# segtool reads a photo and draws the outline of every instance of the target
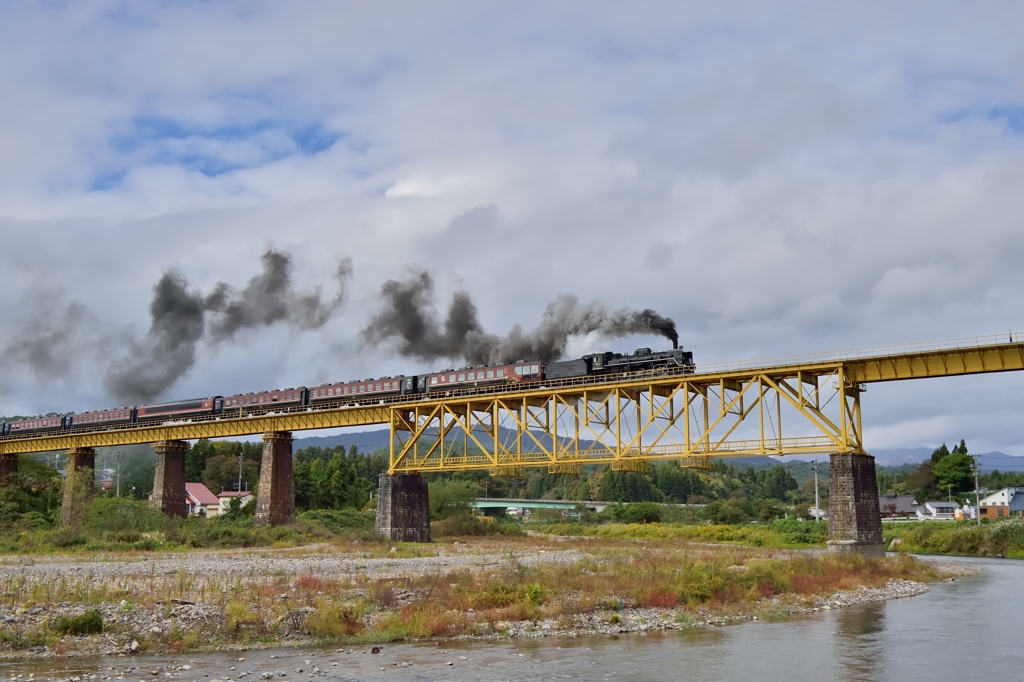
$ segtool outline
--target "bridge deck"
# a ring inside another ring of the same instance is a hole
[[[162,423],[85,427],[29,436],[11,435],[0,437],[0,455],[181,440],[381,424],[391,426],[393,437],[391,472],[484,469],[507,473],[526,466],[549,466],[549,470],[570,473],[587,463],[610,463],[617,468],[638,468],[647,460],[853,451],[861,453],[859,401],[863,383],[1024,370],[1024,343],[1006,335],[699,366],[690,374],[681,369],[635,373],[627,377],[590,377],[553,381],[529,388],[513,384],[438,396],[397,396],[359,405],[334,404],[261,412],[248,411]],[[800,414],[811,434],[782,438],[783,407]],[[517,432],[513,442],[498,442],[503,419]],[[749,418],[760,426],[758,433],[744,435],[738,427]],[[444,440],[454,434],[461,440],[461,452]],[[838,401],[826,396],[830,385]]]

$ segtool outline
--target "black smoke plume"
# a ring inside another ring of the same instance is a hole
[[[425,270],[404,281],[389,280],[381,288],[383,307],[362,331],[363,340],[370,343],[397,341],[397,350],[402,355],[426,361],[444,358],[463,358],[471,364],[494,364],[526,359],[546,361],[558,360],[564,353],[569,337],[596,332],[607,337],[621,337],[634,334],[660,334],[677,345],[678,337],[674,321],[648,309],[638,311],[627,308],[614,309],[604,302],[580,303],[575,295],[562,294],[548,305],[537,328],[527,333],[516,325],[503,337],[483,331],[477,317],[477,308],[466,292],[454,294],[443,322],[439,319],[433,304],[433,281]]]
[[[433,308],[433,283],[429,274],[424,271],[403,282],[389,280],[382,285],[381,292],[384,302],[383,308],[362,332],[364,340],[375,343],[398,339],[398,353],[404,356],[425,360],[431,360],[443,357],[452,358],[465,354],[467,336],[481,334],[476,308],[467,294],[459,292],[454,296],[443,324],[437,320]]]
[[[240,330],[267,326],[283,321],[305,330],[318,328],[324,324],[342,303],[346,284],[352,270],[351,260],[341,260],[335,275],[340,285],[338,294],[328,302],[322,302],[320,289],[305,293],[294,291],[291,279],[292,263],[289,254],[271,250],[261,257],[263,271],[251,279],[243,290],[237,291],[224,283],[218,283],[205,299],[205,309],[217,315],[211,326],[211,338],[216,343],[233,338]]]
[[[113,396],[128,403],[148,402],[164,393],[194,365],[199,343],[207,336],[212,345],[231,340],[241,331],[286,323],[305,330],[321,327],[342,303],[348,278],[351,273],[351,263],[346,259],[341,262],[336,273],[340,290],[334,298],[323,302],[320,289],[303,293],[294,290],[291,278],[292,263],[289,254],[269,249],[262,257],[263,271],[249,281],[241,292],[222,282],[216,284],[208,295],[190,288],[180,271],[166,271],[154,287],[150,309],[151,325],[145,340],[126,340],[125,358],[108,370],[105,386]]]
[[[15,332],[14,336],[0,352],[0,365],[7,367],[15,365],[25,366],[39,379],[58,379],[70,374],[76,361],[84,354],[89,355],[102,345],[103,340],[96,320],[82,304],[75,302],[63,304],[58,301],[59,295],[51,292],[41,296],[31,306],[40,313]]]

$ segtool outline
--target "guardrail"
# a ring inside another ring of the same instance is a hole
[[[1006,333],[1000,334],[903,344],[897,344],[842,350],[749,359],[745,360],[698,364],[695,374],[706,374],[764,368],[870,359],[875,359],[889,356],[991,347],[1010,343],[1024,343],[1022,335],[1011,330]]]

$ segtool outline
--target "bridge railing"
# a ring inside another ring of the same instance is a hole
[[[868,359],[876,359],[881,357],[990,347],[1010,343],[1024,342],[1020,334],[1011,330],[1006,333],[1000,334],[901,344],[895,344],[834,351],[830,351],[759,358],[744,360],[697,364],[695,374],[705,374],[766,368]]]

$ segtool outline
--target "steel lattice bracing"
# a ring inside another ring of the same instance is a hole
[[[0,437],[0,457],[32,452],[354,426],[390,425],[392,433],[391,473],[475,469],[510,475],[529,465],[570,473],[589,463],[606,463],[617,469],[637,469],[647,461],[676,460],[688,466],[706,466],[710,457],[863,452],[860,399],[866,384],[873,382],[1018,370],[1024,369],[1024,345],[1005,335],[894,347],[698,367],[696,372],[650,372],[640,375],[568,379],[533,387],[511,384],[440,396],[398,396],[359,405],[337,404],[263,412],[232,413],[153,425],[90,426],[56,433]]]
[[[409,406],[393,406],[391,472],[417,472],[484,468],[501,475],[517,474],[525,467],[543,466],[556,473],[577,473],[584,464],[608,464],[619,470],[642,470],[648,461],[675,460],[688,467],[707,468],[711,457],[847,452],[863,453],[859,397],[862,389],[844,379],[842,365],[820,366],[799,369],[707,375],[656,376],[610,385],[572,385],[510,395],[479,396],[423,402]]]

